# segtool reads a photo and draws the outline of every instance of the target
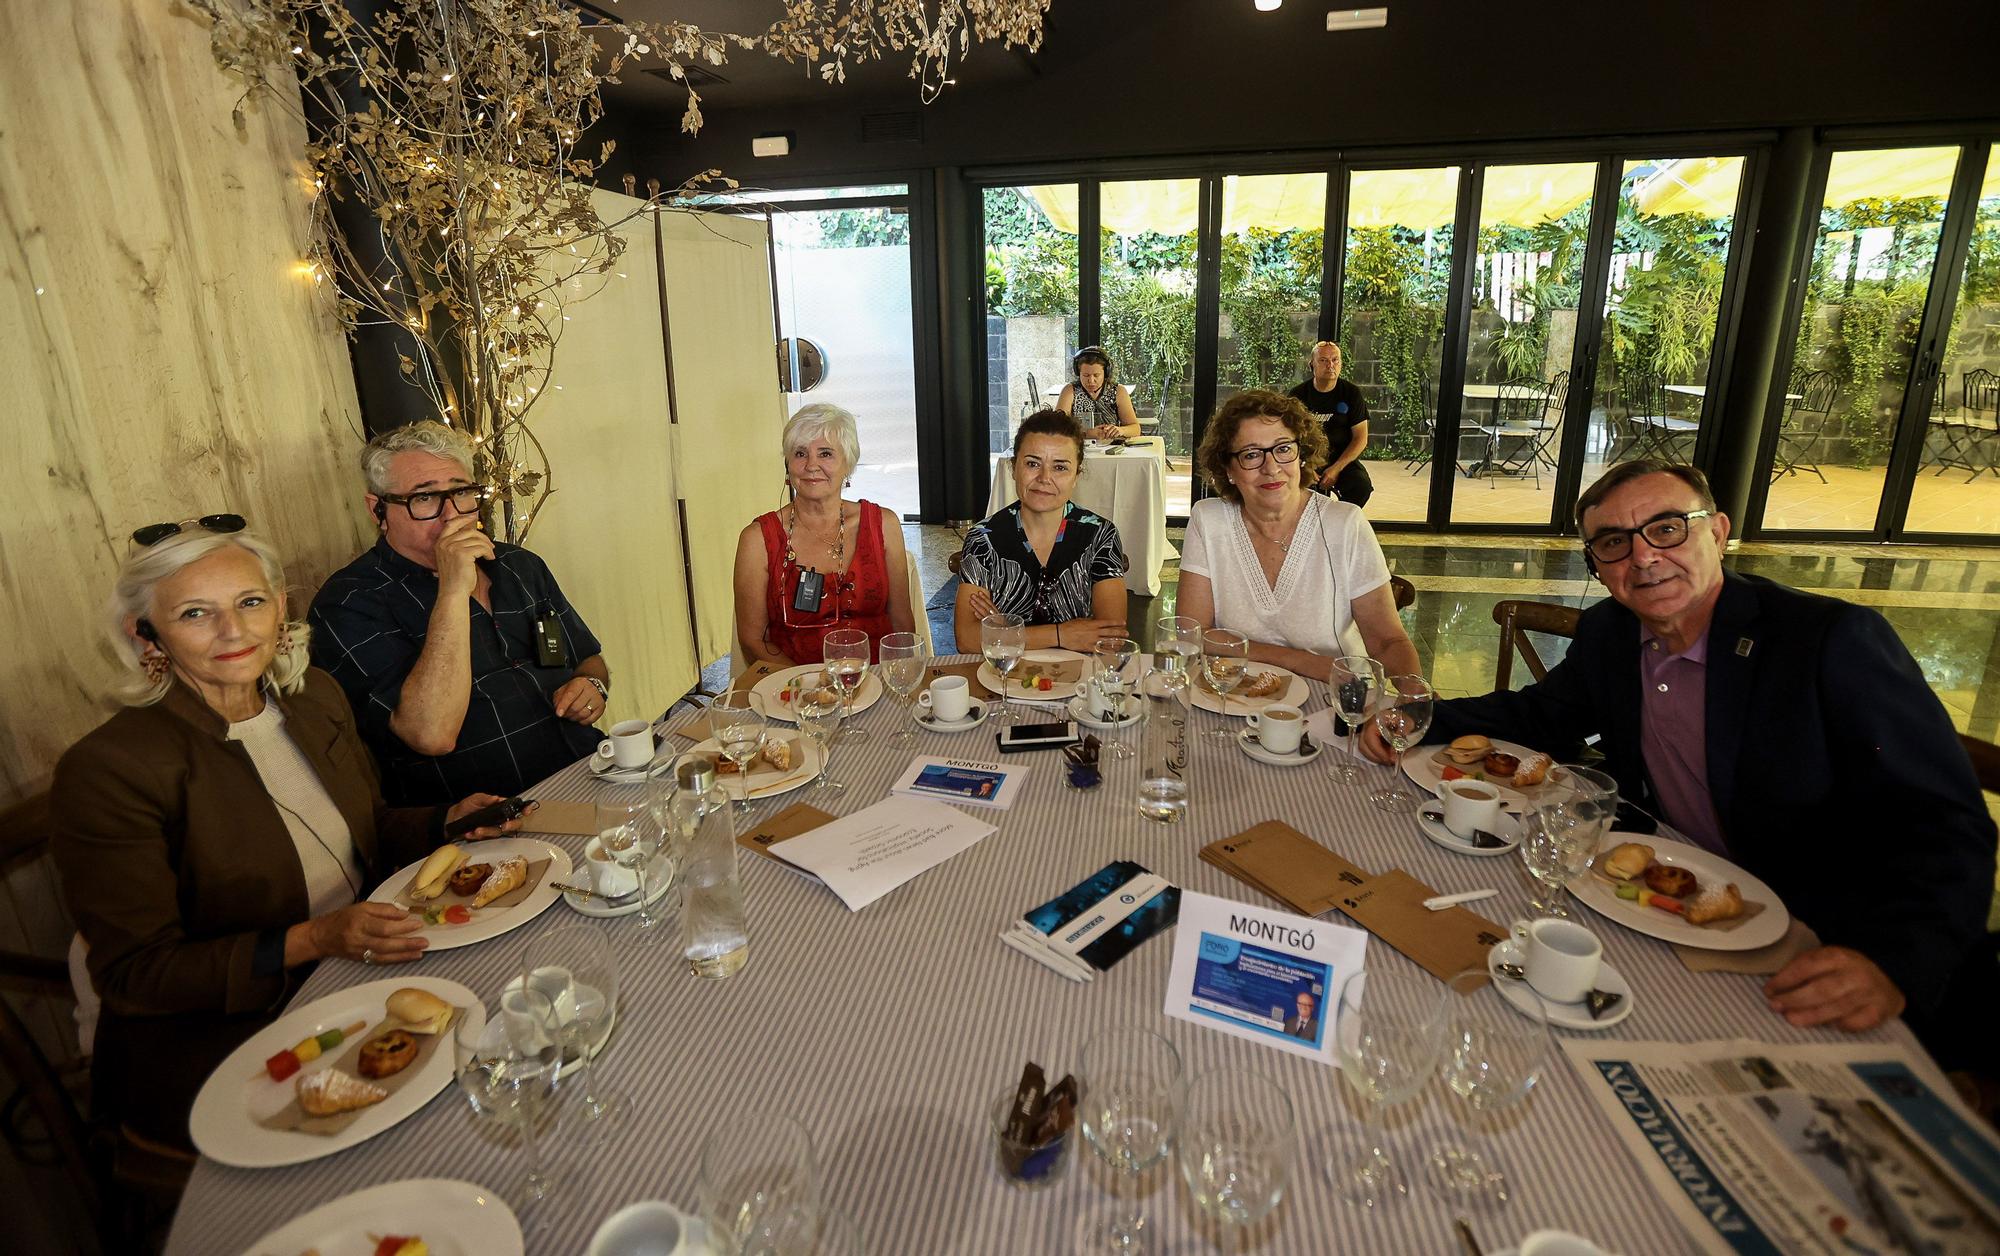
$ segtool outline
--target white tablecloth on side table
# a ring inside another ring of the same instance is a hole
[[[1157,597],[1161,586],[1160,573],[1164,562],[1179,555],[1167,541],[1165,517],[1165,463],[1156,446],[1129,446],[1123,454],[1109,455],[1099,450],[1087,453],[1072,498],[1080,506],[1105,516],[1117,527],[1129,565],[1126,583],[1130,593]],[[1010,456],[995,457],[987,511],[988,517],[1016,500]]]

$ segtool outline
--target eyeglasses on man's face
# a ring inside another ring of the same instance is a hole
[[[1618,562],[1630,557],[1634,535],[1643,536],[1654,549],[1669,549],[1681,546],[1690,537],[1692,521],[1713,516],[1715,510],[1703,509],[1683,513],[1677,512],[1656,517],[1637,528],[1604,530],[1591,537],[1585,545],[1589,552],[1598,562]]]
[[[1288,465],[1297,461],[1299,453],[1299,443],[1295,440],[1285,440],[1268,447],[1248,447],[1232,451],[1230,455],[1235,464],[1246,470],[1254,470],[1264,465],[1267,454],[1277,464]]]
[[[403,506],[415,521],[428,521],[438,518],[446,501],[450,502],[454,512],[460,515],[472,513],[494,493],[491,486],[475,484],[441,491],[427,491],[404,495],[384,493],[377,496],[384,503]]]

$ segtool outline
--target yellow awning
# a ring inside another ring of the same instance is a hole
[[[1449,225],[1453,222],[1460,171],[1455,166],[1429,169],[1360,171],[1352,173],[1348,193],[1348,225],[1353,230],[1401,225],[1419,231]]]
[[[1948,196],[1961,151],[1956,146],[1907,149],[1853,150],[1833,154],[1822,206],[1836,209],[1858,200],[1874,198],[1901,199]],[[1695,212],[1716,218],[1733,214],[1744,164],[1741,159],[1696,158],[1670,161],[1635,187],[1635,205],[1644,214]],[[1982,200],[2000,196],[2000,171],[1989,161],[1980,196]]]

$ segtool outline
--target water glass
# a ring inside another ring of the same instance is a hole
[[[739,816],[749,812],[749,772],[764,750],[768,733],[768,722],[762,698],[748,690],[726,693],[716,698],[707,709],[711,731],[723,755],[738,768],[735,810]]]
[[[1176,616],[1159,619],[1155,625],[1154,672],[1164,677],[1168,687],[1177,693],[1184,692],[1190,681],[1191,660],[1200,657],[1202,625],[1192,617]]]
[[[1338,656],[1331,660],[1327,685],[1329,705],[1349,728],[1345,758],[1331,763],[1330,774],[1337,783],[1354,784],[1363,779],[1355,747],[1359,731],[1378,701],[1386,679],[1384,669],[1378,661],[1365,656]]]
[[[665,833],[654,808],[655,775],[660,769],[661,760],[649,767],[647,785],[601,790],[597,805],[598,837],[605,851],[618,863],[635,871],[638,901],[637,923],[642,932],[652,931],[659,922],[652,908],[660,896],[655,890],[657,876],[664,875],[670,880],[673,874],[671,867],[663,870],[656,866],[664,845]],[[670,766],[679,756],[663,760]]]
[[[894,698],[900,713],[899,728],[891,739],[908,746],[916,740],[916,732],[911,719],[911,704],[922,683],[926,667],[921,640],[913,633],[898,632],[885,635],[879,643],[879,671],[885,686]]]
[[[1422,676],[1400,675],[1385,678],[1375,717],[1377,728],[1384,740],[1396,753],[1395,769],[1387,787],[1374,790],[1369,797],[1381,809],[1396,812],[1409,812],[1416,808],[1419,799],[1413,789],[1406,788],[1407,780],[1402,768],[1403,758],[1408,749],[1420,743],[1432,720],[1435,698],[1432,688]]]
[[[1097,695],[1099,707],[1106,712],[1110,722],[1115,725],[1126,717],[1135,674],[1139,646],[1129,638],[1099,638],[1094,646],[1091,684]],[[1131,759],[1136,753],[1120,739],[1116,727],[1105,730],[1101,751],[1108,760]]]
[[[1343,1166],[1331,1155],[1324,1160],[1326,1174],[1348,1204],[1372,1209],[1407,1193],[1407,1184],[1387,1154],[1375,1118],[1378,1111],[1405,1102],[1419,1093],[1437,1065],[1445,989],[1424,972],[1407,967],[1357,971],[1342,983],[1334,1025],[1336,1049],[1341,1060],[1341,1076],[1362,1100],[1368,1148]]]
[[[511,1197],[518,1213],[550,1198],[558,1185],[554,1176],[543,1168],[537,1126],[550,1107],[562,1060],[560,1033],[553,1004],[544,994],[531,990],[512,991],[482,1023],[462,1016],[453,1031],[454,1075],[475,1116],[519,1130],[530,1163],[523,1184]],[[547,1223],[546,1215],[524,1220],[529,1231],[541,1230]]]
[[[1297,1134],[1293,1106],[1283,1090],[1270,1080],[1254,1072],[1231,1069],[1208,1073],[1190,1084],[1176,1152],[1181,1173],[1197,1205],[1232,1235],[1262,1220],[1281,1201],[1292,1172]]]
[[[821,1219],[819,1172],[811,1137],[796,1119],[769,1111],[732,1114],[725,1127],[708,1137],[699,1157],[699,1204],[713,1250],[726,1256],[776,1256],[814,1252]]]
[[[1025,649],[1026,635],[1025,621],[1018,615],[997,613],[981,619],[981,646],[984,659],[1001,678],[1000,700],[993,704],[993,718],[996,724],[1012,724],[1014,719],[1008,703],[1007,683],[1012,672],[1018,665]]]
[[[1538,890],[1530,902],[1540,915],[1564,918],[1569,914],[1562,904],[1564,887],[1587,869],[1615,818],[1617,795],[1615,780],[1598,770],[1565,766],[1551,773],[1523,822],[1522,858]]]
[[[1122,1030],[1096,1038],[1083,1049],[1077,1074],[1079,1123],[1088,1144],[1118,1178],[1136,1178],[1168,1155],[1179,1124],[1183,1097],[1183,1072],[1179,1053],[1164,1038],[1145,1030]],[[1117,1201],[1086,1217],[1082,1245],[1100,1250],[1131,1251],[1145,1247],[1149,1222],[1136,1203]]]
[[[1524,1100],[1554,1059],[1554,1046],[1541,1000],[1532,999],[1510,1006],[1497,990],[1483,965],[1457,974],[1447,985],[1450,995],[1445,999],[1440,1074],[1450,1090],[1466,1101],[1476,1115],[1501,1111]],[[1508,1178],[1493,1150],[1468,1148],[1463,1138],[1428,1148],[1424,1161],[1425,1182],[1433,1192],[1459,1208],[1491,1210],[1503,1207],[1512,1196]]]
[[[594,923],[578,922],[557,926],[528,946],[522,955],[523,987],[550,1000],[558,1023],[565,1064],[574,1060],[578,1095],[570,1111],[570,1139],[582,1146],[598,1146],[628,1123],[633,1107],[628,1097],[605,1090],[596,1084],[593,1060],[609,1036],[617,1006],[618,974],[604,928]]]
[[[1217,628],[1205,630],[1201,637],[1203,677],[1210,689],[1222,698],[1222,714],[1226,720],[1229,715],[1228,697],[1242,681],[1247,673],[1248,642],[1243,633]],[[1233,739],[1240,730],[1231,726],[1206,729],[1203,735],[1220,739]]]
[[[840,691],[827,674],[817,678],[807,674],[797,682],[804,687],[794,696],[793,715],[800,729],[814,744],[821,756],[820,771],[815,783],[815,792],[836,795],[844,790],[845,784],[831,780],[829,774],[831,749],[841,725],[845,707]]]
[[[841,744],[855,744],[868,740],[865,731],[847,722],[852,713],[853,704],[867,676],[871,657],[870,640],[866,632],[858,629],[839,629],[828,633],[823,639],[823,658],[828,676],[842,695],[843,726],[836,739]]]

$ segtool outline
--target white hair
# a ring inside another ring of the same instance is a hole
[[[108,611],[108,629],[115,655],[130,674],[117,688],[116,697],[127,706],[146,706],[160,701],[173,685],[170,674],[156,681],[147,678],[141,649],[127,631],[130,621],[152,617],[152,598],[158,584],[193,563],[231,545],[246,551],[258,560],[263,576],[275,596],[285,589],[282,564],[273,545],[254,532],[217,533],[195,528],[181,531],[153,545],[134,548],[121,565]],[[310,666],[309,629],[304,622],[290,621],[283,625],[278,649],[262,680],[285,695],[303,688],[305,673]]]
[[[788,460],[791,451],[821,438],[828,438],[843,459],[842,477],[851,474],[858,463],[860,450],[856,417],[849,411],[832,403],[814,403],[801,408],[787,422],[782,435],[782,448]]]
[[[389,479],[391,463],[398,454],[415,451],[450,459],[460,465],[467,480],[473,479],[473,448],[464,432],[440,422],[426,420],[411,423],[376,436],[365,445],[360,455],[360,463],[369,492],[378,496],[396,491]]]

